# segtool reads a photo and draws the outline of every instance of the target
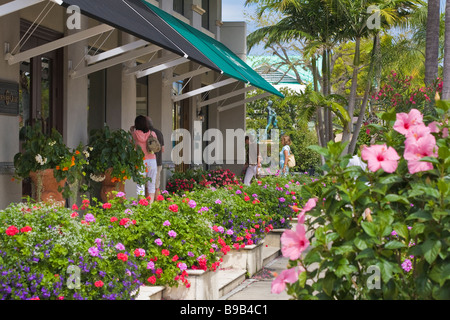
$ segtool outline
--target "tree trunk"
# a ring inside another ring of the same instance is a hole
[[[432,84],[436,79],[438,75],[438,66],[439,44],[439,39],[440,15],[440,0],[428,0],[428,8],[427,19],[426,34],[425,67],[425,76],[424,81],[426,86]],[[447,0],[447,4],[449,3]]]
[[[379,44],[380,40],[379,33],[377,33],[374,38],[372,51],[370,64],[368,73],[366,86],[362,103],[360,112],[351,141],[348,148],[348,154],[354,154],[356,145],[361,127],[363,122],[365,113],[369,98],[372,86],[372,76],[374,73],[374,69],[377,62],[378,53],[380,48]]]
[[[450,0],[446,0],[445,17],[445,33],[444,56],[443,80],[442,96],[442,100],[450,100]]]
[[[343,142],[349,141],[351,136],[353,124],[353,118],[356,102],[357,89],[358,79],[358,69],[360,62],[360,37],[357,37],[355,41],[355,50],[353,66],[352,82],[351,87],[350,94],[348,102],[348,112],[350,120],[344,127],[342,139]],[[348,144],[343,153],[347,154],[349,150],[349,146]]]

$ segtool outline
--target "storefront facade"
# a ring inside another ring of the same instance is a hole
[[[0,107],[0,209],[20,200],[25,191],[21,182],[11,181],[14,173],[13,158],[20,150],[19,131],[22,126],[31,124],[38,119],[43,119],[46,131],[55,128],[63,135],[66,145],[72,148],[81,143],[88,144],[88,131],[108,125],[112,129],[129,129],[138,114],[148,115],[162,132],[166,140],[163,156],[162,184],[176,167],[172,152],[171,136],[175,129],[182,128],[192,133],[191,144],[195,144],[194,127],[200,125],[203,132],[214,127],[224,132],[228,129],[245,129],[245,93],[252,88],[237,75],[233,78],[233,70],[222,72],[221,62],[228,65],[231,61],[219,61],[225,49],[219,48],[216,57],[210,60],[205,52],[218,45],[203,39],[209,47],[197,52],[192,37],[203,37],[190,28],[185,31],[179,21],[224,44],[245,62],[245,23],[225,23],[221,21],[222,0],[146,0],[150,8],[143,1],[98,1],[0,0],[0,95],[4,100]],[[223,159],[223,166],[237,172],[241,169],[241,156],[236,152],[231,159]],[[130,19],[125,13],[114,11],[114,5],[130,7],[130,15],[135,13],[147,23],[139,25],[139,18]],[[130,181],[126,186],[127,195],[135,196],[135,185]],[[184,163],[179,171],[194,164]],[[165,20],[169,26],[160,24]]]

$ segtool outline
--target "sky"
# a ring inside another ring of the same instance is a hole
[[[243,15],[244,10],[249,11],[248,7],[245,7],[245,0],[223,0],[222,3],[222,21],[245,21],[245,20],[244,13]]]

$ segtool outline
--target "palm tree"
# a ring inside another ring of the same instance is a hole
[[[450,100],[450,0],[446,0],[445,17],[445,35],[444,56],[443,83],[442,96],[442,100]]]
[[[428,0],[428,9],[426,29],[426,47],[425,70],[425,76],[424,81],[427,86],[433,83],[436,79],[438,75],[438,68],[439,46],[439,36],[438,38],[440,27],[440,0]]]

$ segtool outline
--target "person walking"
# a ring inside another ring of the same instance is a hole
[[[162,132],[154,127],[153,122],[151,118],[147,116],[148,125],[150,130],[156,133],[157,138],[161,146],[161,150],[160,151],[155,153],[156,157],[157,167],[157,171],[155,185],[155,200],[161,193],[160,186],[161,182],[162,162],[162,154],[164,151],[164,138]]]
[[[283,145],[282,149],[280,153],[280,168],[283,175],[286,176],[289,172],[289,168],[287,164],[288,162],[288,156],[290,155],[291,151],[290,147],[291,143],[291,138],[287,135],[283,135],[281,138],[281,144]]]
[[[135,118],[135,124],[129,129],[135,142],[135,145],[140,147],[144,154],[144,163],[146,168],[145,172],[140,172],[144,176],[150,178],[146,185],[137,185],[137,193],[139,197],[149,198],[149,202],[150,204],[154,201],[155,197],[155,188],[157,169],[156,154],[147,151],[147,140],[151,134],[155,138],[157,138],[156,133],[152,131],[149,127],[148,122],[145,116],[140,115]],[[147,192],[145,191],[147,186]]]

